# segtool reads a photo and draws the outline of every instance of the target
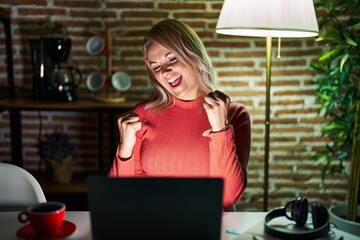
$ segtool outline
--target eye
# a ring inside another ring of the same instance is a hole
[[[159,65],[160,66],[155,66],[153,69],[154,72],[159,72],[161,70],[161,66]]]
[[[175,57],[171,57],[169,61],[169,65],[170,64],[176,63],[178,59],[176,58],[178,57],[173,56]]]

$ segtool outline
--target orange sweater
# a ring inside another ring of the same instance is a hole
[[[183,101],[176,99],[175,105],[155,112],[149,112],[141,102],[134,110],[139,116],[143,128],[137,132],[137,138],[131,158],[121,160],[118,156],[119,151],[118,147],[113,164],[108,175],[113,177],[130,176],[175,177],[222,177],[224,182],[223,207],[231,206],[239,200],[245,190],[247,182],[247,176],[246,171],[249,158],[251,138],[250,124],[251,126],[250,116],[244,105],[237,103],[231,103],[228,116],[231,127],[223,132],[211,133],[204,137],[203,132],[211,128],[205,111],[202,105],[204,99],[200,98],[193,101]]]

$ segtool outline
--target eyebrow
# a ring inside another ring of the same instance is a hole
[[[165,58],[169,57],[167,56],[173,53],[171,52],[169,52],[165,54]],[[150,61],[149,62],[150,65],[157,63],[158,62]]]

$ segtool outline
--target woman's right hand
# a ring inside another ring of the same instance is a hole
[[[141,129],[142,124],[137,114],[131,111],[125,113],[118,118],[117,122],[119,130],[120,139],[119,144],[120,144],[120,148],[119,157],[122,158],[130,158],[132,155],[133,150],[136,140],[136,132]]]

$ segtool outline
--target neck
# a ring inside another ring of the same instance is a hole
[[[204,98],[203,97],[199,97],[193,100],[182,100],[177,98],[173,98],[174,106],[185,109],[192,109],[197,108],[201,106],[204,100]]]

